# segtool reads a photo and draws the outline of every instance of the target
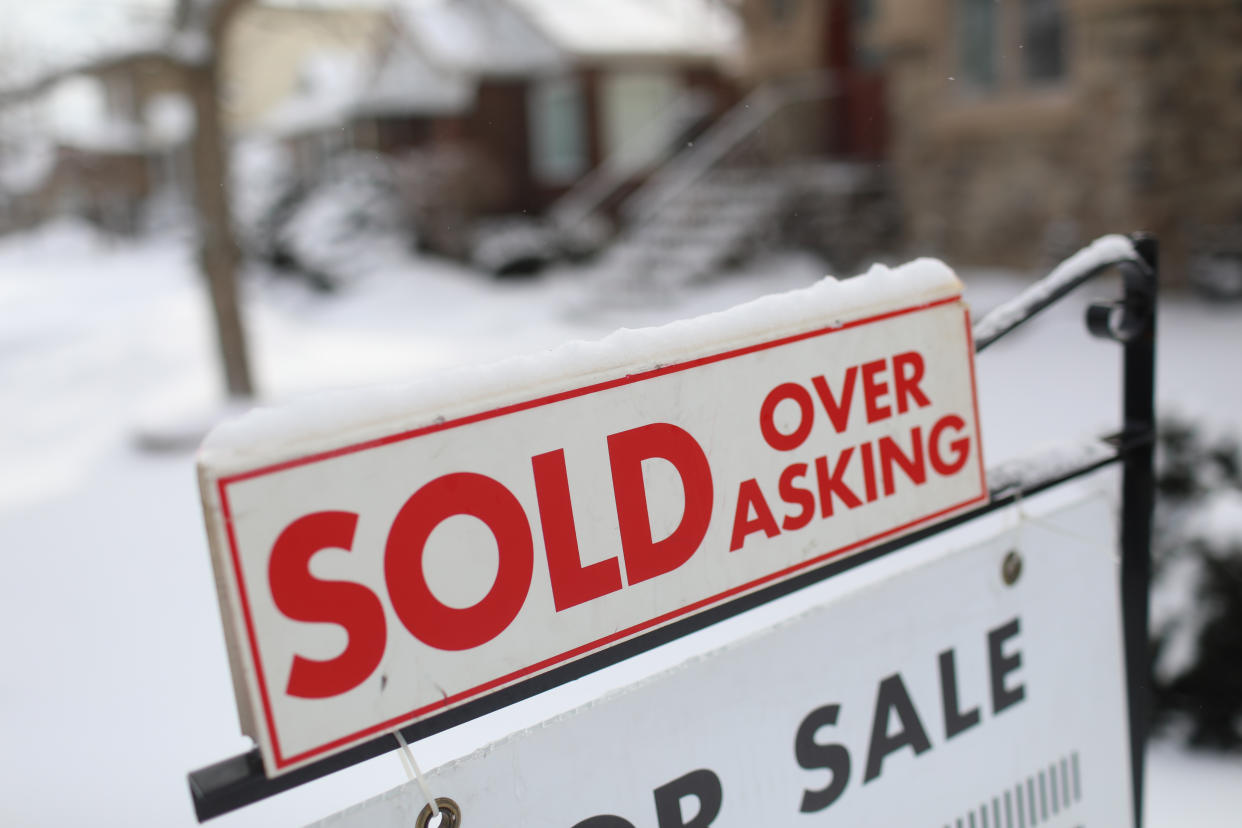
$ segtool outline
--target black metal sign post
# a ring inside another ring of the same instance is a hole
[[[1120,584],[1128,703],[1135,827],[1141,828],[1145,751],[1150,705],[1150,662],[1148,638],[1148,593],[1151,571],[1150,542],[1154,484],[1153,453],[1155,441],[1154,380],[1158,243],[1152,237],[1135,234],[1132,254],[1110,258],[1087,257],[1079,267],[1073,259],[974,326],[977,353],[1097,275],[1118,268],[1124,281],[1120,300],[1090,306],[1086,321],[1091,334],[1123,344],[1123,398],[1121,431],[1104,439],[1110,448],[1105,454],[1079,464],[1014,481],[990,482],[990,503],[847,558],[804,573],[521,682],[497,693],[400,729],[409,743],[560,685],[890,553],[1048,489],[1115,463],[1122,464],[1121,567]],[[399,748],[396,738],[386,735],[274,778],[266,777],[258,749],[189,773],[188,781],[197,817],[202,822]]]
[[[1153,458],[1156,433],[1154,395],[1155,373],[1155,342],[1158,277],[1158,245],[1156,239],[1143,233],[1130,237],[1138,258],[1100,262],[1051,284],[1048,278],[1032,287],[1010,305],[1009,319],[991,327],[987,318],[976,327],[976,352],[982,351],[993,342],[1096,275],[1116,267],[1122,272],[1123,294],[1119,301],[1094,304],[1088,308],[1086,323],[1091,334],[1123,344],[1123,419],[1121,432],[1105,439],[1115,447],[1115,454],[1108,462],[1122,462],[1121,565],[1121,591],[1135,824],[1141,828],[1146,740],[1149,727],[1151,682],[1148,623],[1151,568],[1151,518],[1155,488]],[[1087,467],[1069,476],[1073,477],[1091,471]]]
[[[1155,480],[1153,459],[1156,434],[1154,397],[1156,305],[1158,250],[1155,238],[1139,238],[1135,245],[1147,268],[1128,267],[1125,272],[1125,310],[1140,327],[1124,346],[1124,418],[1123,443],[1127,448],[1123,468],[1123,505],[1121,530],[1123,621],[1131,738],[1131,762],[1136,826],[1143,826],[1142,814],[1146,741],[1150,718],[1151,668],[1148,625],[1151,570],[1151,515],[1154,503]]]

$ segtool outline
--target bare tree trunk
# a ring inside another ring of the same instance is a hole
[[[196,125],[191,143],[195,208],[199,238],[199,266],[206,279],[214,313],[219,348],[228,394],[234,397],[251,397],[254,391],[238,298],[237,273],[240,257],[230,218],[228,150],[220,103],[219,86],[220,56],[224,48],[225,35],[234,15],[254,0],[177,0],[177,29],[185,45],[191,46],[185,55],[160,49],[122,54],[56,70],[30,83],[10,88],[0,87],[0,108],[18,105],[39,95],[64,78],[80,72],[97,71],[110,65],[141,58],[158,62],[168,71],[181,73],[196,116]]]
[[[250,397],[254,392],[244,329],[239,308],[237,270],[240,258],[231,223],[228,192],[229,174],[226,143],[220,108],[218,61],[214,52],[210,59],[185,68],[185,74],[196,117],[196,127],[192,143],[194,178],[194,193],[199,235],[199,259],[202,272],[206,278],[215,318],[219,350],[228,394],[233,397]]]

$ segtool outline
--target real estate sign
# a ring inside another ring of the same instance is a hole
[[[968,316],[956,278],[940,263],[923,261],[768,299],[720,314],[647,331],[632,332],[396,392],[259,415],[208,440],[200,456],[200,478],[243,725],[260,745],[268,774],[280,773],[414,721],[445,711],[986,501]]]
[[[1127,717],[1123,677],[1113,516],[1106,500],[1096,494],[1060,507],[965,550],[944,551],[945,538],[937,536],[937,554],[803,613],[536,727],[520,732],[427,774],[430,793],[455,800],[465,825],[538,825],[553,828],[723,828],[742,825],[966,826],[998,828],[1132,824]],[[394,828],[411,825],[425,802],[416,784],[405,785],[316,824],[315,828]]]

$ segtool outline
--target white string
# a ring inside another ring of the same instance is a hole
[[[404,737],[399,729],[392,731],[401,747],[400,756],[408,778],[412,781],[416,781],[424,798],[431,809],[431,815],[434,819],[439,817],[440,811],[437,803],[426,784],[420,768]]]
[[[1015,494],[1015,511],[1016,523],[1014,527],[1015,543],[1019,550],[1023,549],[1022,536],[1022,530],[1028,517],[1023,507],[1022,500],[1022,493],[1020,489]]]
[[[404,751],[399,751],[399,756],[407,777],[408,781],[412,782],[416,780],[416,775]]]

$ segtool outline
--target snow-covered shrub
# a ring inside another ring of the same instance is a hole
[[[495,218],[484,218],[475,222],[471,234],[469,261],[479,270],[499,276],[523,276],[536,274],[557,261],[583,261],[598,253],[610,237],[612,229],[607,220],[600,216],[587,216],[570,224],[560,223],[554,219],[534,218],[523,215]]]
[[[1169,417],[1161,427],[1157,452],[1157,503],[1154,528],[1154,572],[1152,598],[1156,723],[1187,728],[1187,739],[1193,745],[1223,748],[1242,747],[1242,453],[1236,436],[1186,418]]]
[[[376,257],[390,243],[403,241],[412,242],[412,231],[405,221],[389,162],[379,154],[351,153],[334,158],[296,202],[275,234],[277,246],[303,270],[324,275],[332,283],[341,284],[359,276],[373,265]]]
[[[251,137],[237,141],[233,146],[230,160],[231,180],[230,195],[232,200],[231,207],[239,241],[247,250],[265,254],[271,247],[272,220],[278,204],[297,188],[290,152],[277,140],[265,137]]]
[[[270,152],[264,160],[256,151],[254,178],[242,181],[236,208],[246,250],[280,269],[299,274],[315,287],[327,291],[357,278],[383,259],[392,246],[413,244],[413,229],[406,217],[389,160],[374,153],[344,153],[333,158],[308,182],[293,176],[280,152]]]
[[[518,216],[477,222],[473,229],[470,256],[471,263],[480,270],[502,276],[531,275],[540,271],[560,255],[553,232],[548,226],[533,219]]]
[[[1216,225],[1190,224],[1187,229],[1189,252],[1187,264],[1187,275],[1191,288],[1210,299],[1236,301],[1242,300],[1242,222],[1232,224]]]
[[[1242,254],[1216,253],[1197,253],[1191,256],[1188,268],[1189,280],[1193,288],[1209,298],[1235,301],[1242,300]]]
[[[582,261],[601,253],[616,234],[616,228],[611,220],[601,213],[594,213],[569,223],[564,223],[553,220],[552,224],[561,254],[570,261]]]

